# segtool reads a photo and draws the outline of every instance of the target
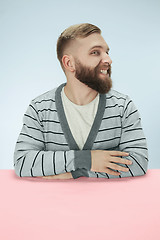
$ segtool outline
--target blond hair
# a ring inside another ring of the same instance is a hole
[[[64,67],[62,62],[62,58],[64,53],[64,51],[69,43],[76,38],[84,38],[88,36],[93,33],[97,33],[101,34],[101,30],[96,26],[92,24],[86,23],[81,23],[83,24],[79,24],[73,25],[64,30],[59,37],[57,41],[57,57],[60,62],[61,66],[64,72]]]

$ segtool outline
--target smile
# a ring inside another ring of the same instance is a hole
[[[107,70],[100,70],[100,72],[106,75],[107,75]]]

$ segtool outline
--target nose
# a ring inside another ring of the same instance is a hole
[[[106,52],[103,56],[102,61],[104,63],[109,63],[109,65],[112,64],[112,61],[110,57]]]

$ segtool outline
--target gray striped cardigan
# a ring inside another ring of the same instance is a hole
[[[65,114],[61,97],[61,91],[66,82],[57,87],[37,97],[31,101],[23,117],[23,125],[17,141],[14,152],[14,165],[15,173],[20,177],[28,177],[54,175],[67,172],[71,172],[74,179],[78,178],[82,176],[88,177],[107,178],[115,178],[140,176],[146,173],[148,165],[148,153],[146,141],[141,124],[141,119],[139,113],[131,99],[127,96],[112,89],[106,94],[100,94],[98,109],[91,129],[87,139],[82,150],[80,150],[70,130]],[[125,164],[115,163],[129,168],[129,172],[123,172],[118,176],[112,175],[102,172],[95,172],[91,171],[91,150],[116,150],[129,152],[129,156],[125,157],[133,162],[133,164],[129,166]]]

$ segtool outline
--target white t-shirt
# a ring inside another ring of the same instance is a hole
[[[97,95],[95,99],[88,104],[84,105],[78,105],[69,100],[64,91],[64,86],[61,93],[62,101],[64,109],[68,124],[70,128],[72,134],[77,144],[82,151],[84,145],[86,141],[92,126],[95,116],[97,112],[99,100],[99,92]]]

